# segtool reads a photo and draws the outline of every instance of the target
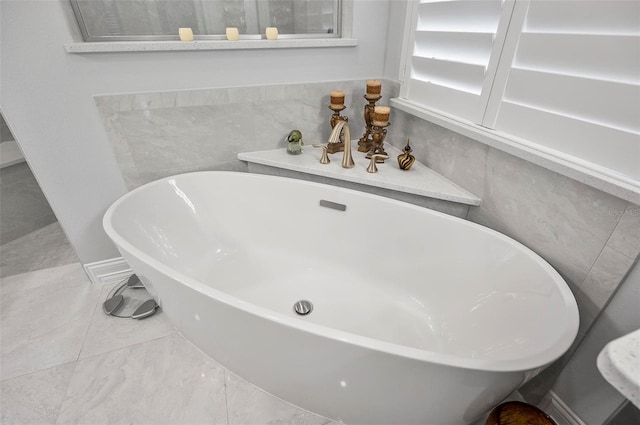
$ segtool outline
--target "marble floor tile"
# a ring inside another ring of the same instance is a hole
[[[225,370],[193,346],[180,335],[173,334],[166,337],[78,361],[57,421],[58,424],[120,424],[124,423],[139,424],[227,424],[224,380]]]
[[[264,425],[287,424],[296,425],[335,424],[332,420],[301,409],[269,394],[257,387],[245,381],[227,370],[226,379],[227,402],[229,425],[237,425],[256,424]]]
[[[75,367],[75,361],[63,365],[0,382],[0,422],[4,425],[51,424],[55,422],[66,393],[68,385]]]
[[[9,242],[56,221],[56,218],[29,167],[25,161],[0,170],[0,208],[0,244],[4,244]]]
[[[0,246],[0,277],[4,277],[52,267],[74,263],[79,261],[61,228],[58,222],[55,222],[17,239]]]
[[[78,277],[78,281],[59,284],[59,288],[54,290],[45,285],[29,284],[40,276],[64,274],[70,271],[66,268],[62,271],[54,269],[24,274],[11,279],[12,285],[20,286],[21,280],[27,285],[35,285],[36,287],[2,297],[2,313],[0,317],[0,337],[2,341],[0,348],[0,378],[4,380],[56,366],[76,360],[79,354],[92,316],[99,298],[100,289],[91,284],[86,276]]]
[[[89,280],[81,264],[77,263],[73,263],[67,265],[41,270],[31,272],[23,274],[4,277],[0,279],[0,299],[4,302],[8,302],[13,298],[17,296],[21,298],[26,291],[35,290],[49,292],[53,293],[59,290],[87,284]],[[4,307],[1,311],[5,312]]]
[[[169,335],[175,332],[174,327],[159,308],[153,316],[140,320],[119,318],[106,315],[101,305],[115,285],[106,285],[102,289],[99,301],[97,305],[79,358],[84,358],[126,347]],[[125,298],[125,305],[116,313],[123,316],[130,315],[144,300],[152,298],[145,289],[128,289],[122,294]]]

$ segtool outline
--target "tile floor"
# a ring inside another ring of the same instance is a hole
[[[2,424],[123,424],[330,424],[330,420],[299,409],[268,394],[241,379],[202,353],[177,332],[162,313],[141,321],[108,317],[102,311],[101,304],[111,287],[97,287],[91,284],[78,263],[1,278],[0,283],[0,335],[2,339],[0,350],[0,396]]]
[[[2,217],[2,224],[0,228],[0,244],[5,244],[40,228],[55,222],[56,218],[40,188],[38,183],[26,162],[22,162],[13,165],[0,168],[0,190],[2,201],[0,205],[0,217]]]
[[[63,424],[221,424],[260,425],[264,424],[335,425],[339,423],[303,410],[272,396],[235,375],[201,352],[177,332],[162,312],[142,321],[109,317],[103,313],[101,305],[113,286],[98,287],[90,283],[58,225],[54,224],[0,247],[2,259],[0,285],[0,425]],[[129,315],[145,297],[144,290],[130,290],[125,293],[131,306],[121,312]],[[483,418],[473,425],[484,425]]]
[[[58,224],[54,223],[0,247],[0,424],[212,424],[335,424],[331,420],[309,413],[270,395],[233,374],[201,352],[179,334],[161,312],[143,321],[107,317],[100,306],[113,286],[99,287],[90,283]],[[129,313],[145,296],[142,290],[129,290],[125,295],[131,299]]]
[[[57,221],[0,246],[0,277],[8,276],[51,267],[73,263],[79,261]]]

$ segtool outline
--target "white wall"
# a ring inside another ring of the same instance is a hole
[[[81,55],[65,53],[63,45],[68,42],[81,40],[67,0],[32,1],[18,0],[2,0],[0,4],[1,79],[0,84],[0,108],[13,129],[28,162],[81,261],[86,263],[117,256],[117,252],[102,230],[101,219],[106,208],[126,190],[92,98],[95,94],[268,84],[279,83],[372,78],[383,77],[385,64],[385,51],[389,14],[389,0],[355,0],[354,9],[353,37],[360,41],[356,48],[292,49],[288,50],[168,52],[88,54]]]
[[[385,56],[386,60],[384,70],[384,77],[390,80],[399,81],[403,75],[403,71],[400,69],[403,44],[403,39],[405,31],[407,8],[411,0],[390,0],[389,5],[389,21],[386,44]]]

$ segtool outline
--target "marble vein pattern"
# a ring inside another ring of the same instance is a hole
[[[99,295],[99,289],[90,284],[87,276],[72,268],[81,269],[79,263],[75,265],[33,272],[27,278],[29,289],[20,289],[18,281],[25,275],[19,275],[3,279],[1,296],[2,308],[0,327],[0,336],[2,340],[0,351],[0,363],[3,380],[77,360]],[[4,286],[15,288],[5,292]],[[46,283],[50,281],[54,282],[50,288]]]
[[[75,367],[75,362],[65,364],[37,372],[2,381],[0,385],[0,421],[3,425],[48,424],[54,424],[66,394],[67,388]]]
[[[630,204],[625,211],[617,210],[607,211],[607,213],[621,216],[616,228],[612,234],[607,244],[610,248],[631,259],[636,259],[640,251],[640,205]]]
[[[487,158],[486,187],[484,193],[483,206],[469,213],[472,220],[496,229],[524,243],[552,264],[565,278],[574,291],[584,280],[617,224],[618,216],[605,214],[604,210],[624,210],[628,204],[624,201],[582,184],[496,150],[491,150]]]
[[[58,424],[93,423],[150,423],[157,424],[170,423],[193,424],[226,422],[226,408],[224,384],[224,370],[177,334],[165,337],[78,361],[57,421]]]
[[[29,167],[25,162],[0,169],[0,195],[2,199],[0,203],[0,244],[5,244],[56,221],[56,218]]]
[[[338,425],[338,423],[293,406],[275,397],[248,383],[236,375],[229,372],[226,377],[228,416],[229,425],[263,424],[276,425]]]
[[[4,277],[42,269],[75,263],[79,261],[73,248],[69,243],[58,222],[57,221],[0,246],[0,277]]]
[[[0,278],[0,336],[3,342],[0,357],[0,420],[2,424],[119,424],[123,423],[184,424],[334,424],[331,420],[310,413],[274,397],[238,377],[201,352],[174,329],[161,311],[151,318],[139,321],[109,317],[102,313],[101,303],[113,286],[95,286],[90,283],[79,263]],[[142,290],[136,290],[125,313],[148,295]]]
[[[485,177],[486,159],[490,148],[469,138],[432,123],[423,120],[399,110],[393,110],[394,118],[392,125],[400,130],[394,132],[395,136],[389,142],[401,150],[405,145],[409,138],[416,159],[464,188],[482,199],[485,186]]]
[[[584,307],[580,310],[581,316],[581,331],[585,332],[595,319],[600,310],[604,308],[620,282],[622,281],[626,273],[632,266],[634,262],[624,255],[619,253],[608,246],[605,246],[588,275],[580,287],[578,296],[582,302],[580,306]]]
[[[185,91],[96,96],[95,100],[126,183],[130,189],[162,177],[191,171],[210,170],[246,171],[246,165],[235,158],[239,152],[273,149],[286,146],[284,139],[291,129],[300,129],[306,144],[326,141],[331,130],[329,123],[331,112],[328,108],[330,91],[340,89],[347,93],[345,116],[349,116],[355,138],[364,128],[363,109],[366,84],[364,80],[300,84],[218,88]],[[384,84],[382,104],[388,104],[388,99],[397,95],[398,85],[390,82]]]

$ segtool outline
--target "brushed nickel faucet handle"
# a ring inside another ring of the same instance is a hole
[[[320,161],[321,164],[329,164],[330,162],[330,160],[328,156],[327,146],[320,144],[313,144],[312,146],[315,148],[322,148],[323,150],[322,155]]]
[[[376,173],[378,170],[376,166],[376,160],[379,159],[388,159],[389,157],[388,155],[384,154],[374,154],[371,156],[371,160],[369,165],[367,169],[365,170],[369,173]]]

